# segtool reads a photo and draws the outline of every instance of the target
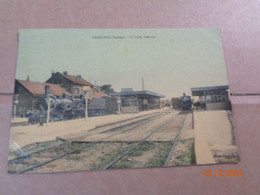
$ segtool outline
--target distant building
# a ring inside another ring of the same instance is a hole
[[[110,93],[109,95],[113,97],[118,97],[120,100],[120,109],[122,113],[135,113],[141,111],[147,110],[158,109],[160,108],[160,98],[165,98],[165,96],[163,95],[148,91],[145,90],[141,91],[134,91],[130,88],[124,88],[118,93]]]
[[[104,93],[98,88],[94,88],[93,91],[93,98],[98,98],[107,97],[109,96]]]
[[[205,103],[205,108],[208,110],[220,110],[231,109],[230,101],[229,96],[229,91],[228,93],[229,86],[227,85],[222,85],[224,86],[219,86],[201,87],[197,87],[191,88],[192,96],[198,96],[201,102]]]
[[[18,116],[23,115],[25,115],[27,111],[31,110],[31,111],[35,109],[35,104],[39,98],[40,98],[44,97],[45,93],[45,86],[49,85],[52,95],[57,96],[61,96],[66,92],[71,96],[72,96],[67,90],[58,85],[54,84],[47,83],[33,82],[28,79],[25,81],[16,79],[15,82],[15,112],[14,114]]]
[[[82,76],[80,75],[75,76],[71,75],[69,75],[67,71],[62,72],[64,73],[57,72],[52,74],[51,78],[50,78],[45,82],[47,83],[51,83],[59,85],[71,93],[73,97],[77,95],[84,95],[88,98],[94,98],[107,97],[107,95],[97,88],[91,83],[82,78]]]
[[[93,98],[93,93],[94,85],[91,83],[82,78],[81,75],[73,76],[68,74],[68,72],[64,71],[66,72],[60,73],[61,72],[52,73],[52,76],[45,82],[47,83],[51,83],[59,85],[71,93],[73,97],[80,94],[82,95],[86,95],[89,98]]]

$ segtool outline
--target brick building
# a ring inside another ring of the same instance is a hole
[[[40,98],[44,97],[45,93],[45,86],[49,86],[51,91],[52,95],[57,96],[61,96],[66,92],[71,96],[72,96],[69,92],[60,86],[55,84],[26,81],[16,79],[15,82],[15,109],[14,114],[18,116],[25,115],[27,111],[31,110],[31,111],[35,109],[35,104],[39,98]]]
[[[82,78],[81,75],[73,76],[74,75],[69,75],[67,71],[62,72],[64,73],[57,72],[52,74],[51,78],[50,78],[45,82],[47,83],[51,83],[59,85],[71,93],[73,97],[80,94],[80,95],[84,95],[88,98],[95,98],[106,97],[107,95],[105,94],[97,88],[91,83]]]

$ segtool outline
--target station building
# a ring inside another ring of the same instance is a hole
[[[192,96],[198,96],[200,100],[201,103],[205,103],[205,109],[210,110],[224,110],[231,109],[229,94],[229,86],[227,85],[222,85],[224,86],[219,86],[201,87],[197,87],[191,88]]]
[[[17,116],[25,115],[28,110],[33,111],[35,108],[36,101],[45,96],[45,87],[48,86],[50,87],[50,90],[53,96],[61,96],[66,92],[69,96],[73,96],[68,91],[60,86],[55,84],[45,83],[35,82],[27,80],[25,81],[16,79],[15,82],[15,89],[14,104],[15,110],[14,108],[13,114]]]
[[[56,84],[62,87],[72,94],[73,98],[74,97],[77,95],[84,95],[88,98],[90,99],[93,98],[99,98],[106,97],[108,96],[104,93],[97,87],[91,83],[84,79],[83,79],[81,75],[74,76],[67,73],[69,72],[65,71],[63,73],[57,72],[56,73],[52,72],[52,76],[45,82],[47,83],[51,83]]]
[[[110,93],[109,95],[113,97],[118,97],[120,105],[120,109],[122,113],[136,113],[140,111],[151,110],[160,108],[160,98],[165,98],[165,96],[154,92],[152,92],[145,90],[139,91],[135,91],[134,92],[132,88],[125,88],[120,91],[122,92],[114,93]]]
[[[93,95],[94,85],[91,83],[82,78],[81,75],[74,76],[67,73],[69,72],[65,71],[63,73],[57,72],[56,73],[52,72],[52,76],[45,82],[47,83],[51,83],[59,85],[65,89],[72,94],[73,97],[77,95],[84,95],[90,98],[93,98]]]

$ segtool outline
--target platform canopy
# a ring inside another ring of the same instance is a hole
[[[201,87],[197,87],[191,88],[192,96],[203,96],[204,94],[204,92],[209,91],[224,91],[230,88],[229,87],[228,85],[224,85],[222,86],[217,86]]]
[[[123,91],[116,93],[111,93],[108,95],[113,96],[135,96],[137,95],[138,97],[149,98],[165,98],[165,96],[161,94],[156,93],[144,90],[142,91]]]

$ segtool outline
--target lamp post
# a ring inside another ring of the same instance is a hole
[[[50,98],[48,95],[47,104],[48,104],[47,109],[47,119],[46,124],[49,125],[50,115]]]
[[[18,95],[16,95],[14,96],[14,100],[13,113],[13,118],[15,118],[16,114],[17,107],[18,101]]]
[[[50,93],[50,88],[47,84],[45,87],[45,98],[47,98],[47,114],[46,125],[50,124],[49,123],[50,117],[50,97],[51,93],[50,95],[51,91]],[[44,111],[43,114],[44,116]],[[43,124],[43,121],[42,122]]]
[[[120,99],[122,98],[118,97],[117,99],[118,109],[117,114],[121,114],[121,100]]]
[[[88,99],[86,95],[85,98],[85,121],[88,117]]]

